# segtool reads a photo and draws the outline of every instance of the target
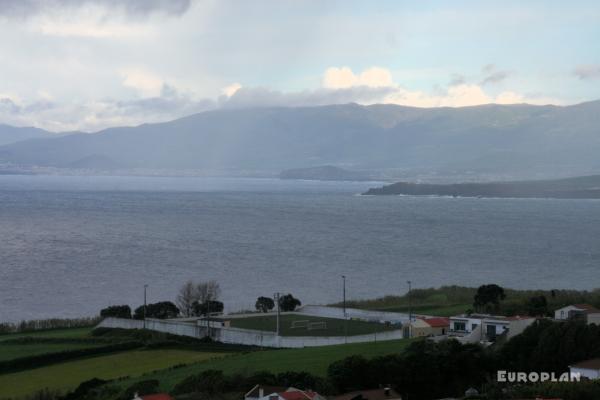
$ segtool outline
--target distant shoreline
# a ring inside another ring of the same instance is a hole
[[[435,184],[400,182],[378,188],[371,188],[363,195],[393,195],[426,196],[477,198],[509,198],[518,199],[522,198],[541,199],[600,199],[600,175],[589,176],[550,180],[523,181],[505,182],[475,183]]]

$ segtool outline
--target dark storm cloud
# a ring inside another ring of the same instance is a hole
[[[114,11],[123,12],[127,15],[133,17],[144,17],[154,13],[161,13],[175,16],[184,14],[190,7],[191,0],[0,0],[0,15],[7,17],[19,17],[24,18],[44,13],[50,11],[66,9],[74,9],[89,5],[93,5],[103,7],[109,11]]]

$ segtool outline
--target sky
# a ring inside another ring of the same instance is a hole
[[[468,1],[236,0],[0,0],[0,123],[21,126],[34,126],[58,132],[76,130],[94,132],[108,127],[165,121],[199,112],[221,108],[274,106],[308,106],[355,102],[361,104],[386,103],[422,107],[456,107],[492,103],[506,104],[521,103],[567,105],[600,99],[600,1]]]

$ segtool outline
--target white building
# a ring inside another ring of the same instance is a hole
[[[571,375],[579,374],[581,378],[596,379],[600,379],[600,358],[593,359],[584,361],[569,366],[570,371]]]
[[[451,336],[472,336],[473,341],[493,341],[499,336],[505,334],[509,338],[521,333],[524,329],[536,320],[532,317],[522,317],[518,316],[510,317],[489,315],[487,314],[464,314],[456,316],[450,317],[450,328],[449,332]]]
[[[566,320],[580,318],[584,320],[588,323],[593,323],[600,324],[600,310],[589,304],[575,304],[560,308],[555,311],[555,320]]]

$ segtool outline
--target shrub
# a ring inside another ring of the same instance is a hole
[[[111,317],[131,319],[132,318],[131,309],[128,305],[113,305],[115,306],[110,306],[101,310],[99,315],[104,318]]]

